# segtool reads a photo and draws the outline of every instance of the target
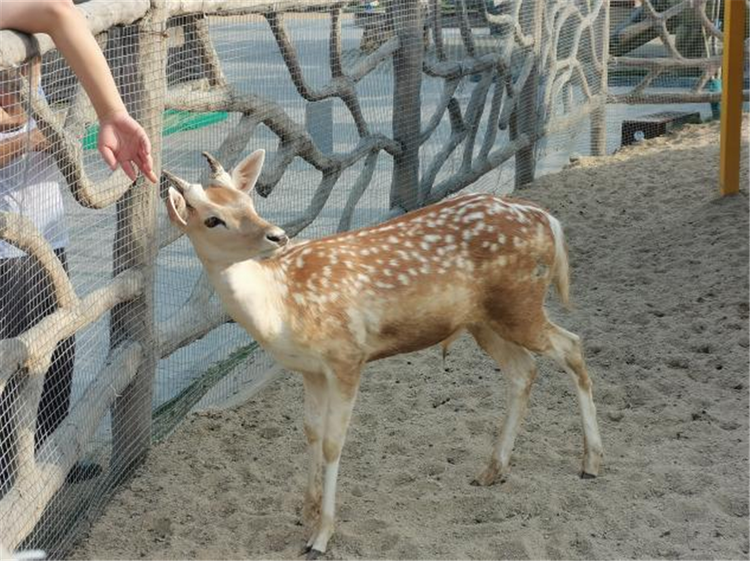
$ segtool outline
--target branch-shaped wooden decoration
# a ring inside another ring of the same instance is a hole
[[[691,17],[691,25],[700,24],[704,37],[723,42],[723,33],[705,12],[709,0],[684,0],[671,6],[662,12],[657,11],[652,0],[643,0],[643,20],[629,26],[620,33],[620,41],[625,44],[650,30],[659,38],[666,52],[664,56],[649,58],[622,55],[613,57],[610,62],[613,67],[641,68],[647,71],[645,76],[629,91],[622,94],[609,95],[607,99],[608,103],[627,103],[632,104],[713,102],[719,99],[719,93],[707,91],[706,87],[711,78],[716,75],[722,64],[721,56],[708,53],[690,58],[678,50],[673,35],[669,30],[668,23],[671,19],[683,17],[686,12],[692,11],[695,15]],[[673,70],[690,68],[701,70],[689,92],[684,91],[649,93],[648,89],[659,76]],[[750,91],[744,91],[745,100],[750,99]]]
[[[132,183],[122,170],[118,169],[105,180],[96,184],[88,177],[83,164],[83,149],[80,138],[74,136],[55,117],[47,102],[34,91],[28,100],[28,92],[32,91],[27,80],[22,77],[23,85],[19,94],[23,103],[30,105],[33,118],[51,146],[50,150],[76,201],[84,207],[100,209],[112,205],[122,196]]]
[[[164,359],[177,350],[204,336],[212,330],[228,321],[229,317],[218,299],[212,297],[214,293],[206,274],[202,272],[186,302],[171,316],[157,324],[156,333],[159,356]]]
[[[464,47],[468,56],[473,59],[476,55],[476,48],[472,32],[470,27],[466,5],[466,0],[457,0],[456,4],[458,8],[460,33]]]
[[[115,277],[106,287],[93,292],[80,301],[76,295],[61,263],[51,248],[27,217],[11,213],[0,212],[0,238],[19,248],[39,261],[52,284],[57,309],[17,337],[0,342],[0,391],[1,395],[11,375],[20,375],[19,395],[12,405],[14,414],[10,416],[11,426],[5,428],[16,434],[16,478],[13,488],[0,502],[0,541],[13,549],[36,524],[52,494],[59,488],[73,462],[80,457],[82,442],[75,439],[65,439],[63,447],[69,459],[55,474],[59,482],[52,484],[46,479],[39,479],[46,467],[38,464],[37,457],[43,461],[44,455],[35,455],[36,414],[41,399],[45,376],[57,344],[94,322],[117,304],[131,299],[143,290],[143,277],[138,271],[128,270]],[[25,518],[15,517],[14,523],[4,516],[4,512],[15,507],[18,497],[15,493],[20,493],[20,497],[31,496],[37,501],[32,509],[27,506],[22,510],[30,515]],[[74,411],[91,418],[91,411],[79,407]],[[77,448],[71,448],[71,442],[79,442]],[[101,416],[96,416],[95,429]]]
[[[332,75],[331,82],[318,91],[313,89],[305,82],[296,51],[287,34],[282,13],[274,12],[269,13],[266,18],[277,42],[280,51],[289,71],[292,80],[298,92],[308,102],[319,101],[333,97],[338,97],[343,101],[351,113],[360,136],[368,135],[368,128],[361,111],[353,80],[344,74],[341,63],[340,34],[341,30],[338,17],[338,9],[332,12],[331,37],[329,41],[330,49],[330,64]]]
[[[508,26],[513,30],[499,39],[500,50],[481,55],[477,54],[465,2],[457,2],[461,39],[468,56],[459,60],[448,60],[443,47],[441,18],[437,1],[431,3],[432,12],[430,22],[437,59],[424,58],[423,69],[428,76],[445,79],[443,90],[434,112],[422,131],[422,143],[427,142],[448,112],[452,133],[427,167],[420,181],[420,201],[434,202],[461,189],[494,167],[508,160],[516,151],[529,146],[556,125],[561,116],[551,114],[552,101],[565,91],[564,111],[573,113],[580,118],[584,113],[572,102],[575,90],[580,91],[585,113],[593,103],[601,107],[605,100],[589,83],[589,73],[596,75],[604,70],[603,57],[590,56],[590,60],[584,60],[579,52],[585,36],[593,53],[599,42],[594,27],[600,22],[605,0],[593,0],[581,5],[568,2],[550,2],[546,6],[538,61],[532,48],[535,38],[520,25],[521,0],[509,3],[510,13],[498,15],[483,11],[482,15],[489,23]],[[497,131],[507,129],[512,117],[519,109],[518,101],[536,63],[544,72],[544,102],[539,109],[541,119],[536,129],[512,140],[509,148],[493,150],[497,137]],[[455,95],[458,86],[466,76],[480,76],[463,114]],[[458,170],[436,186],[436,179],[450,157],[463,143],[463,150]],[[563,31],[573,27],[565,58],[560,59],[557,50]],[[475,148],[480,128],[489,105],[484,135],[478,153]],[[491,86],[493,91],[490,103],[486,101]]]
[[[0,211],[0,239],[6,241],[26,253],[35,257],[43,267],[53,286],[54,297],[59,307],[71,308],[79,302],[61,263],[50,246],[28,217],[18,214]]]
[[[363,168],[357,180],[351,189],[344,208],[341,215],[337,230],[339,232],[350,230],[354,211],[358,202],[369,185],[371,181],[377,162],[379,151],[373,150],[366,156]]]
[[[81,456],[98,428],[100,421],[116,398],[132,380],[139,366],[142,349],[137,343],[127,343],[111,352],[104,366],[87,388],[76,407],[46,441],[37,454],[40,463],[29,461],[28,457],[19,459],[24,467],[18,475],[15,485],[0,499],[0,543],[12,550],[16,548],[26,536],[30,534],[42,516],[46,507],[63,484],[70,469]]]

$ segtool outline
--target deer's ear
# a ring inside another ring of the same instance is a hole
[[[187,216],[188,214],[186,201],[182,195],[174,188],[170,186],[168,190],[168,195],[166,204],[169,217],[172,222],[181,229],[187,226]]]
[[[253,188],[261,172],[265,157],[265,152],[262,148],[252,153],[235,166],[232,172],[232,179],[236,188],[239,190],[249,194]]]

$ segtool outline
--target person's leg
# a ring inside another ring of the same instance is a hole
[[[75,360],[75,337],[74,335],[58,343],[53,353],[50,366],[46,374],[38,412],[35,444],[38,449],[63,421],[69,412]],[[36,279],[37,287],[35,295],[37,316],[34,324],[58,309],[52,285],[44,272],[40,271]],[[74,465],[68,475],[68,481],[73,482],[86,480],[99,475],[103,470],[98,464],[81,461]],[[69,272],[65,249],[59,249],[54,252],[60,260],[66,273]]]
[[[37,450],[50,434],[57,428],[68,413],[70,401],[72,379],[74,370],[75,348],[75,335],[58,343],[53,353],[50,366],[45,377],[45,381],[38,412],[36,438],[36,444]],[[35,323],[52,313],[57,309],[53,288],[47,277],[42,272],[36,293],[37,304],[36,308],[38,315]],[[67,259],[65,249],[59,249],[54,252],[60,260],[66,273],[68,272]]]
[[[0,259],[0,339],[14,338],[30,327],[29,302],[31,298],[31,258],[27,257]],[[15,460],[15,442],[16,437],[14,427],[15,404],[18,394],[17,378],[12,375],[0,397],[0,495],[4,494],[12,483]]]

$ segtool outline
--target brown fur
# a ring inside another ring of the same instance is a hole
[[[378,336],[382,346],[364,358],[368,361],[416,350],[439,343],[471,323],[490,322],[509,340],[538,349],[537,333],[546,323],[543,302],[555,268],[555,245],[545,211],[528,204],[521,223],[511,210],[487,214],[499,200],[492,196],[470,197],[474,212],[484,214],[485,229],[466,236],[478,221],[456,220],[455,212],[466,206],[466,197],[458,197],[402,216],[377,226],[308,242],[288,249],[275,260],[277,265],[285,268],[289,282],[296,289],[288,294],[286,303],[301,332],[312,335],[307,344],[323,344],[335,336],[339,345],[352,337],[345,326],[347,308],[366,308],[378,301],[384,310],[395,309],[392,321],[386,312]],[[457,284],[465,286],[468,293],[455,302],[455,313],[447,317],[443,311],[429,312],[429,299],[454,289]],[[447,261],[462,253],[462,268],[454,264],[441,274],[435,274],[441,263],[434,257],[443,250]],[[351,285],[360,276],[368,279],[359,290],[352,290]],[[334,297],[323,305],[315,302],[320,293]],[[420,246],[423,239],[430,239],[429,251]],[[463,216],[471,215],[472,211],[464,211]]]

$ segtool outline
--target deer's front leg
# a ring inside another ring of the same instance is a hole
[[[309,466],[308,479],[302,515],[303,521],[309,528],[315,528],[320,515],[322,491],[321,478],[321,471],[323,455],[323,439],[325,428],[325,417],[328,406],[328,399],[327,380],[323,374],[317,374],[304,373],[303,377],[305,392],[305,414],[304,429],[308,444],[308,456]]]
[[[334,531],[335,498],[340,459],[358,388],[361,365],[354,367],[335,368],[328,378],[328,406],[325,421],[325,433],[322,444],[322,454],[325,463],[321,512],[317,526],[307,545],[308,549],[308,559],[313,559],[326,551],[328,542]]]

